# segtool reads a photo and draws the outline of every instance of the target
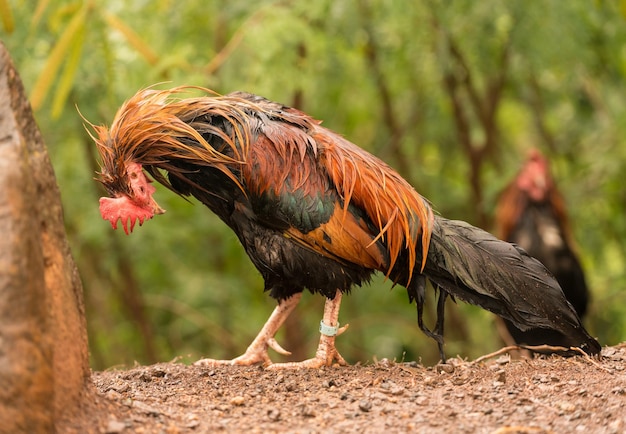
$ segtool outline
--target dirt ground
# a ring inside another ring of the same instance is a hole
[[[490,357],[480,362],[451,359],[447,364],[427,367],[414,363],[396,363],[386,360],[360,365],[312,370],[268,370],[258,367],[228,367],[211,368],[191,366],[177,362],[92,373],[93,391],[75,415],[62,422],[58,428],[59,433],[166,433],[170,434],[226,432],[267,433],[542,433],[626,433],[626,344],[604,348],[601,360],[584,357],[561,358],[556,356],[513,361],[508,354]]]

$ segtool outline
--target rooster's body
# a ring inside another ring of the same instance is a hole
[[[519,245],[526,250],[528,254],[539,260],[555,277],[567,298],[581,319],[585,316],[589,299],[589,294],[583,270],[575,251],[564,201],[551,176],[547,160],[538,150],[533,150],[525,164],[516,177],[503,191],[499,199],[496,220],[499,238]],[[532,330],[522,331],[510,321],[505,321],[507,330],[516,343],[531,345],[541,345],[549,342],[552,338],[550,330]]]
[[[174,91],[141,91],[121,108],[109,130],[99,126],[97,143],[102,160],[100,179],[112,197],[101,199],[101,214],[115,226],[120,218],[127,232],[161,210],[151,197],[154,190],[142,170],[179,195],[194,197],[211,209],[233,230],[265,281],[266,290],[280,303],[247,352],[231,363],[271,363],[267,354],[268,345],[283,352],[272,337],[297,304],[304,288],[327,297],[317,356],[304,364],[311,367],[344,361],[334,347],[334,336],[342,332],[337,323],[341,295],[366,281],[378,270],[407,289],[410,300],[417,301],[419,326],[442,345],[443,317],[432,332],[423,326],[421,314],[425,297],[426,276],[440,292],[440,313],[447,295],[481,306],[517,324],[521,329],[542,328],[556,332],[555,345],[580,347],[590,353],[599,353],[600,345],[587,334],[553,277],[542,265],[521,250],[463,222],[448,220],[434,215],[427,201],[385,163],[333,132],[320,126],[320,122],[297,110],[245,93],[177,100],[169,98]]]

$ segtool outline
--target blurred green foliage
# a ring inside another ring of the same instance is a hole
[[[157,190],[158,202],[169,211],[127,237],[99,217],[97,199],[103,192],[93,179],[97,166],[95,150],[78,112],[95,124],[109,124],[121,103],[139,89],[162,82],[164,87],[186,84],[204,86],[223,93],[241,89],[301,108],[398,169],[444,216],[466,220],[490,229],[497,194],[517,171],[529,147],[538,147],[549,156],[558,185],[565,196],[593,296],[588,328],[604,344],[615,344],[626,339],[626,229],[626,172],[626,24],[622,6],[610,1],[476,2],[354,0],[198,1],[45,1],[0,1],[0,38],[12,54],[28,92],[55,168],[63,198],[68,236],[83,279],[93,367],[98,370],[119,364],[147,363],[180,357],[189,362],[203,356],[230,358],[242,353],[275,304],[262,290],[264,285],[232,233],[203,206],[180,199],[164,189]],[[437,360],[436,345],[420,333],[404,291],[377,277],[370,285],[356,289],[345,300],[340,319],[352,325],[337,345],[350,362],[383,358]],[[447,354],[474,357],[499,347],[491,314],[470,306],[449,304],[446,327]],[[317,343],[317,328],[323,305],[321,297],[305,296],[287,330],[278,338],[298,347],[295,356],[311,355]]]

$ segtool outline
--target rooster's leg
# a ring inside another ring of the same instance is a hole
[[[269,366],[270,369],[287,369],[310,368],[319,368],[325,366],[331,366],[335,360],[340,365],[347,365],[346,361],[342,357],[337,350],[335,346],[335,337],[344,332],[349,325],[339,328],[338,319],[342,295],[341,291],[337,291],[334,299],[326,299],[322,324],[320,328],[321,335],[319,344],[314,358],[299,362],[277,363]]]
[[[287,355],[291,354],[282,348],[276,341],[274,337],[276,333],[299,302],[302,296],[301,292],[295,294],[287,299],[280,301],[263,327],[243,355],[231,360],[225,360],[203,359],[194,363],[197,365],[207,366],[230,365],[252,365],[261,363],[266,366],[272,364],[268,351],[268,346],[282,354]]]

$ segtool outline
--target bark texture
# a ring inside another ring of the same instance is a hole
[[[0,404],[0,432],[25,432],[34,433],[55,432],[55,422],[73,410],[90,389],[88,349],[82,286],[66,237],[60,194],[51,163],[18,74],[4,46],[0,44]]]

